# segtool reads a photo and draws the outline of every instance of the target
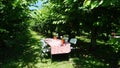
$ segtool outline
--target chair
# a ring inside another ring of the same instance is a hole
[[[65,42],[68,42],[69,38],[68,37],[64,37]]]
[[[50,48],[48,46],[45,42],[44,39],[41,39],[40,42],[42,44],[41,47],[41,55],[40,53],[41,59],[41,63],[43,59],[47,56],[48,56],[49,51],[50,53]]]
[[[76,46],[74,45],[77,43],[77,39],[75,38],[71,38],[70,41],[71,45],[71,49],[75,49]]]

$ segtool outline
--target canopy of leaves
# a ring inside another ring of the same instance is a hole
[[[22,37],[21,40],[19,36],[25,33],[26,32],[27,32],[29,25],[28,21],[30,18],[29,12],[30,13],[29,7],[31,4],[32,3],[36,3],[34,2],[38,0],[28,0],[30,1],[26,0],[0,0],[0,40],[2,45],[8,45],[6,44],[12,45],[14,44],[9,44],[16,41],[17,42],[21,41],[19,40],[23,41]]]
[[[84,32],[90,33],[90,38],[94,40],[95,43],[96,39],[102,40],[106,41],[109,40],[111,32],[114,31],[116,31],[117,32],[120,26],[119,27],[120,23],[119,21],[120,19],[120,10],[119,6],[120,2],[117,0],[110,0],[112,1],[104,0],[48,0],[46,4],[47,4],[46,7],[49,7],[44,10],[46,10],[48,11],[43,11],[44,9],[45,7],[41,10],[39,11],[43,12],[41,14],[40,22],[42,23],[38,23],[42,25],[43,21],[45,25],[43,25],[44,28],[49,27],[46,32],[43,33],[49,33],[47,32],[53,33],[51,32],[56,32],[64,34],[72,35],[81,35],[83,31]],[[40,29],[38,30],[42,30],[44,29]],[[40,15],[39,13],[38,15]],[[101,38],[102,36],[102,39]]]

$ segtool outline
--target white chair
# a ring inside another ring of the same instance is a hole
[[[77,39],[75,38],[71,38],[70,41],[70,43],[75,44],[77,43]]]
[[[42,39],[40,40],[41,46],[41,52],[40,57],[41,55],[41,61],[46,57],[44,56],[48,56],[49,51],[50,53],[50,48],[48,46],[45,42],[44,39]]]
[[[77,42],[77,39],[75,38],[71,38],[70,41],[71,45],[71,49],[75,49],[76,46],[75,46]]]

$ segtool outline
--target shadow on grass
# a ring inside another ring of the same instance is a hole
[[[78,42],[77,45],[79,48],[80,49],[73,50],[71,51],[71,55],[69,56],[76,58],[74,57],[78,58],[73,60],[74,62],[73,66],[75,67],[73,68],[119,68],[119,62],[120,58],[119,60],[120,55],[118,51],[117,54],[112,46],[114,45],[103,44],[99,44],[95,46],[93,46],[90,50],[90,43],[87,43],[83,41],[79,40],[78,39],[79,44]]]
[[[16,43],[15,41],[16,44],[12,46],[4,46],[0,48],[0,68],[25,68],[23,67],[30,68],[36,68],[35,63],[37,63],[39,59],[39,54],[40,56],[39,51],[40,53],[40,49],[39,46],[40,48],[39,41],[34,38],[31,37],[33,36],[29,33],[27,34],[25,34],[21,37],[24,37],[22,38],[26,40],[21,40],[23,39],[16,41],[15,39]]]

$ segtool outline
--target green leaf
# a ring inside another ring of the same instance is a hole
[[[90,6],[91,0],[85,0],[83,4],[83,7],[87,7]]]
[[[95,8],[96,7],[97,7],[103,3],[103,0],[99,1],[93,1],[91,4],[91,9]]]

